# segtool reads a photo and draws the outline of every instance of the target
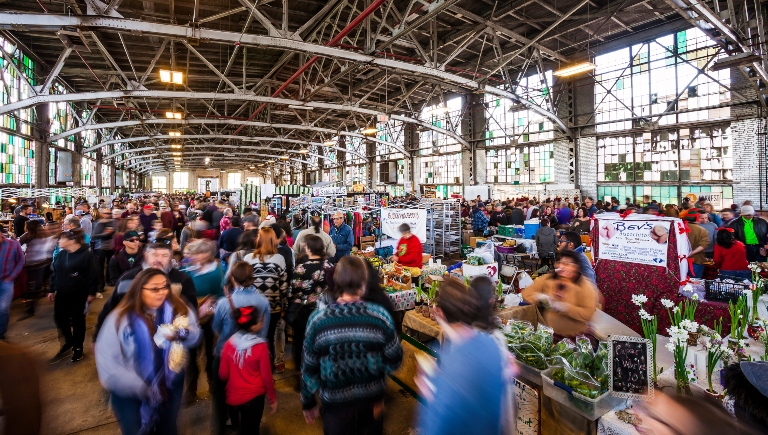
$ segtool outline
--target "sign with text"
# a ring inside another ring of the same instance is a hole
[[[411,229],[411,233],[417,237],[422,243],[426,242],[426,229],[427,213],[426,209],[406,209],[382,208],[381,223],[382,232],[392,238],[399,239],[401,234],[398,228],[401,224],[405,223],[409,225]]]
[[[313,196],[320,197],[339,196],[343,196],[347,194],[347,188],[344,186],[328,186],[324,187],[312,188],[312,192]]]
[[[723,207],[722,200],[722,193],[718,192],[687,192],[683,191],[682,194],[683,198],[688,198],[691,204],[701,201],[707,203],[711,203],[713,207],[713,210],[719,210]]]
[[[611,260],[666,267],[670,225],[670,221],[607,219],[598,220],[599,228],[599,247],[598,258]]]
[[[648,400],[653,397],[653,345],[650,340],[637,337],[621,336],[611,336],[609,344],[610,355],[609,360],[609,388],[611,395],[616,397]]]

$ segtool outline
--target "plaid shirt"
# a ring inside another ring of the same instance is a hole
[[[9,281],[13,281],[20,274],[25,262],[25,256],[18,241],[5,237],[0,236],[0,281],[4,282]]]
[[[484,231],[487,229],[490,218],[486,216],[484,212],[478,208],[472,215],[472,223],[474,231]]]

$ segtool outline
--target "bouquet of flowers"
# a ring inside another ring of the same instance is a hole
[[[707,363],[706,370],[707,374],[708,390],[711,393],[715,393],[712,382],[712,375],[718,362],[730,360],[733,356],[733,352],[728,346],[727,342],[723,340],[721,335],[722,331],[722,318],[719,323],[715,321],[715,329],[713,330],[705,326],[700,326],[700,343],[707,352]]]
[[[636,305],[640,307],[639,314],[644,334],[644,337],[652,342],[652,352],[654,372],[653,375],[653,382],[656,383],[658,374],[658,367],[656,363],[656,351],[658,324],[658,318],[649,314],[642,306],[649,300],[645,295],[632,295],[632,302]]]
[[[729,340],[735,342],[742,338],[748,322],[747,320],[749,316],[749,308],[747,302],[746,295],[739,297],[739,298],[735,304],[729,301],[729,312],[731,319],[730,336]]]
[[[750,263],[748,266],[752,273],[752,283],[750,287],[752,294],[752,306],[756,308],[759,302],[759,298],[762,294],[764,288],[765,282],[759,274],[761,270],[757,263]],[[757,309],[753,309],[751,315],[749,324],[754,324],[758,320],[758,316]]]
[[[674,355],[675,374],[675,378],[677,382],[677,388],[678,392],[689,390],[689,384],[696,381],[695,377],[691,374],[689,375],[686,362],[688,351],[688,338],[689,332],[693,332],[698,330],[698,323],[686,320],[679,326],[672,326],[667,329],[670,339],[666,346],[668,350]]]

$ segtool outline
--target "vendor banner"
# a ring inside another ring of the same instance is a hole
[[[667,255],[670,227],[671,221],[653,220],[599,219],[599,258],[611,260],[667,267]]]
[[[383,208],[381,212],[382,232],[392,238],[399,239],[401,234],[398,228],[401,224],[406,223],[411,227],[411,231],[413,235],[417,236],[422,243],[426,243],[426,233],[427,209],[405,209]]]
[[[693,204],[699,201],[706,203],[711,203],[714,210],[719,210],[723,208],[722,197],[722,193],[718,192],[687,192],[683,191],[682,194],[683,198],[688,198],[691,204]]]
[[[347,188],[344,186],[328,186],[324,187],[312,188],[312,192],[313,196],[319,197],[338,196],[343,196],[347,194]]]

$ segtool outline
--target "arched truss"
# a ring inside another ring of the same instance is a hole
[[[60,134],[50,137],[51,143],[83,131],[103,129],[111,129],[141,125],[167,125],[175,127],[187,126],[220,124],[233,125],[240,125],[264,128],[287,129],[324,133],[330,135],[337,135],[358,138],[372,141],[383,145],[387,145],[404,154],[408,154],[405,148],[397,144],[354,132],[342,131],[309,125],[272,123],[253,121],[218,119],[193,119],[179,120],[157,119],[149,119],[145,120],[133,120],[94,124],[89,124],[71,129]],[[107,144],[98,144],[95,146],[87,148],[85,152],[91,152]],[[335,148],[346,152],[346,149]],[[242,140],[246,136],[240,136]]]
[[[58,94],[37,95],[26,99],[0,106],[0,116],[17,110],[29,108],[42,103],[75,102],[129,98],[138,98],[150,100],[164,99],[173,100],[183,100],[187,99],[202,100],[220,100],[269,103],[285,105],[297,105],[320,109],[333,110],[358,113],[363,115],[374,116],[381,114],[380,111],[362,108],[355,106],[330,103],[312,102],[306,102],[299,100],[269,97],[251,94],[234,94],[206,92],[149,91],[141,90],[123,90],[119,91],[110,91]],[[464,146],[468,146],[467,141],[457,134],[448,130],[434,126],[429,123],[416,119],[399,115],[390,115],[391,119],[419,125],[420,126],[451,137]]]
[[[236,162],[240,162],[253,156],[256,159],[249,159],[248,162],[264,162],[275,161],[286,162],[290,161],[305,164],[311,164],[311,162],[302,159],[292,158],[285,160],[281,159],[277,156],[271,154],[255,153],[239,153],[235,156],[231,156],[228,160],[227,158],[222,159],[218,158],[215,166],[219,166],[223,162],[229,161]],[[165,164],[170,157],[165,153],[154,153],[141,156],[142,160],[133,162],[123,167],[130,169],[138,165],[148,165],[137,170],[137,172],[145,173],[153,169],[152,163],[159,162]],[[183,153],[186,155],[220,155],[228,157],[233,153],[219,151],[193,151]],[[333,167],[329,167],[324,169],[333,169]],[[163,158],[154,158],[156,157],[165,157]]]
[[[514,93],[437,69],[382,57],[377,57],[332,47],[309,43],[288,38],[231,32],[161,23],[110,17],[5,12],[0,14],[0,29],[17,31],[22,29],[57,31],[63,27],[96,28],[108,31],[120,31],[161,36],[183,40],[192,39],[227,44],[237,43],[243,46],[274,48],[377,66],[394,72],[420,77],[475,92],[484,92],[511,99],[553,121],[569,138],[573,138],[572,132],[558,116]],[[295,104],[328,109],[343,110],[346,106],[323,103],[308,103],[292,100],[274,99],[246,94],[200,93],[191,92],[189,98],[218,99],[230,98],[236,100],[270,102],[280,104]],[[79,96],[77,100],[71,98],[58,101],[79,101],[139,96],[134,92],[146,92],[126,90],[117,92],[96,92],[84,94],[67,94],[66,97]],[[55,95],[37,95],[24,100],[6,105],[0,109],[1,114],[49,101]],[[376,115],[377,111],[358,108],[357,112]],[[466,146],[466,141],[454,136],[455,140]],[[398,117],[405,122],[413,122],[412,118]],[[141,95],[150,99],[153,95]],[[182,93],[170,92],[177,95]]]
[[[302,145],[306,145],[325,146],[321,143],[276,137],[249,137],[230,135],[224,135],[206,134],[204,135],[189,135],[181,136],[182,139],[236,139],[257,142],[281,142]],[[177,140],[181,137],[177,137],[166,135],[158,135],[154,136],[139,136],[113,140],[103,142],[87,149],[86,153],[107,145],[141,141],[158,140]],[[226,148],[247,149],[256,148],[246,145],[221,145],[213,143],[207,143],[199,144],[191,143],[184,146],[209,146],[213,148]],[[155,146],[151,147],[130,149],[123,150],[105,157],[103,159],[108,160],[113,157],[127,153],[160,148],[171,148],[168,146]],[[326,146],[327,147],[358,156],[363,159],[367,158],[366,156],[350,149],[346,149],[334,146]],[[270,149],[282,152],[296,152],[298,151],[279,148],[258,147],[265,149]]]
[[[327,159],[327,157],[314,153],[301,153],[296,150],[279,149],[261,146],[204,144],[189,145],[199,147],[209,146],[213,149],[253,150],[276,151],[283,153],[300,154],[308,156],[314,156],[320,159]],[[163,149],[171,149],[171,145],[158,145],[133,149],[123,150],[103,157],[103,161],[108,161],[115,157],[128,153],[135,152],[149,151]],[[124,159],[123,162],[146,157],[152,154],[141,154],[143,155],[130,156]],[[182,154],[187,154],[196,151],[206,152],[202,150],[187,151],[181,150]],[[301,161],[307,164],[313,166],[312,162]],[[280,158],[280,155],[272,155],[273,158]],[[223,153],[226,155],[234,155],[235,153]],[[247,154],[236,153],[238,156]],[[352,153],[351,150],[346,152]],[[356,152],[355,154],[359,156]]]

